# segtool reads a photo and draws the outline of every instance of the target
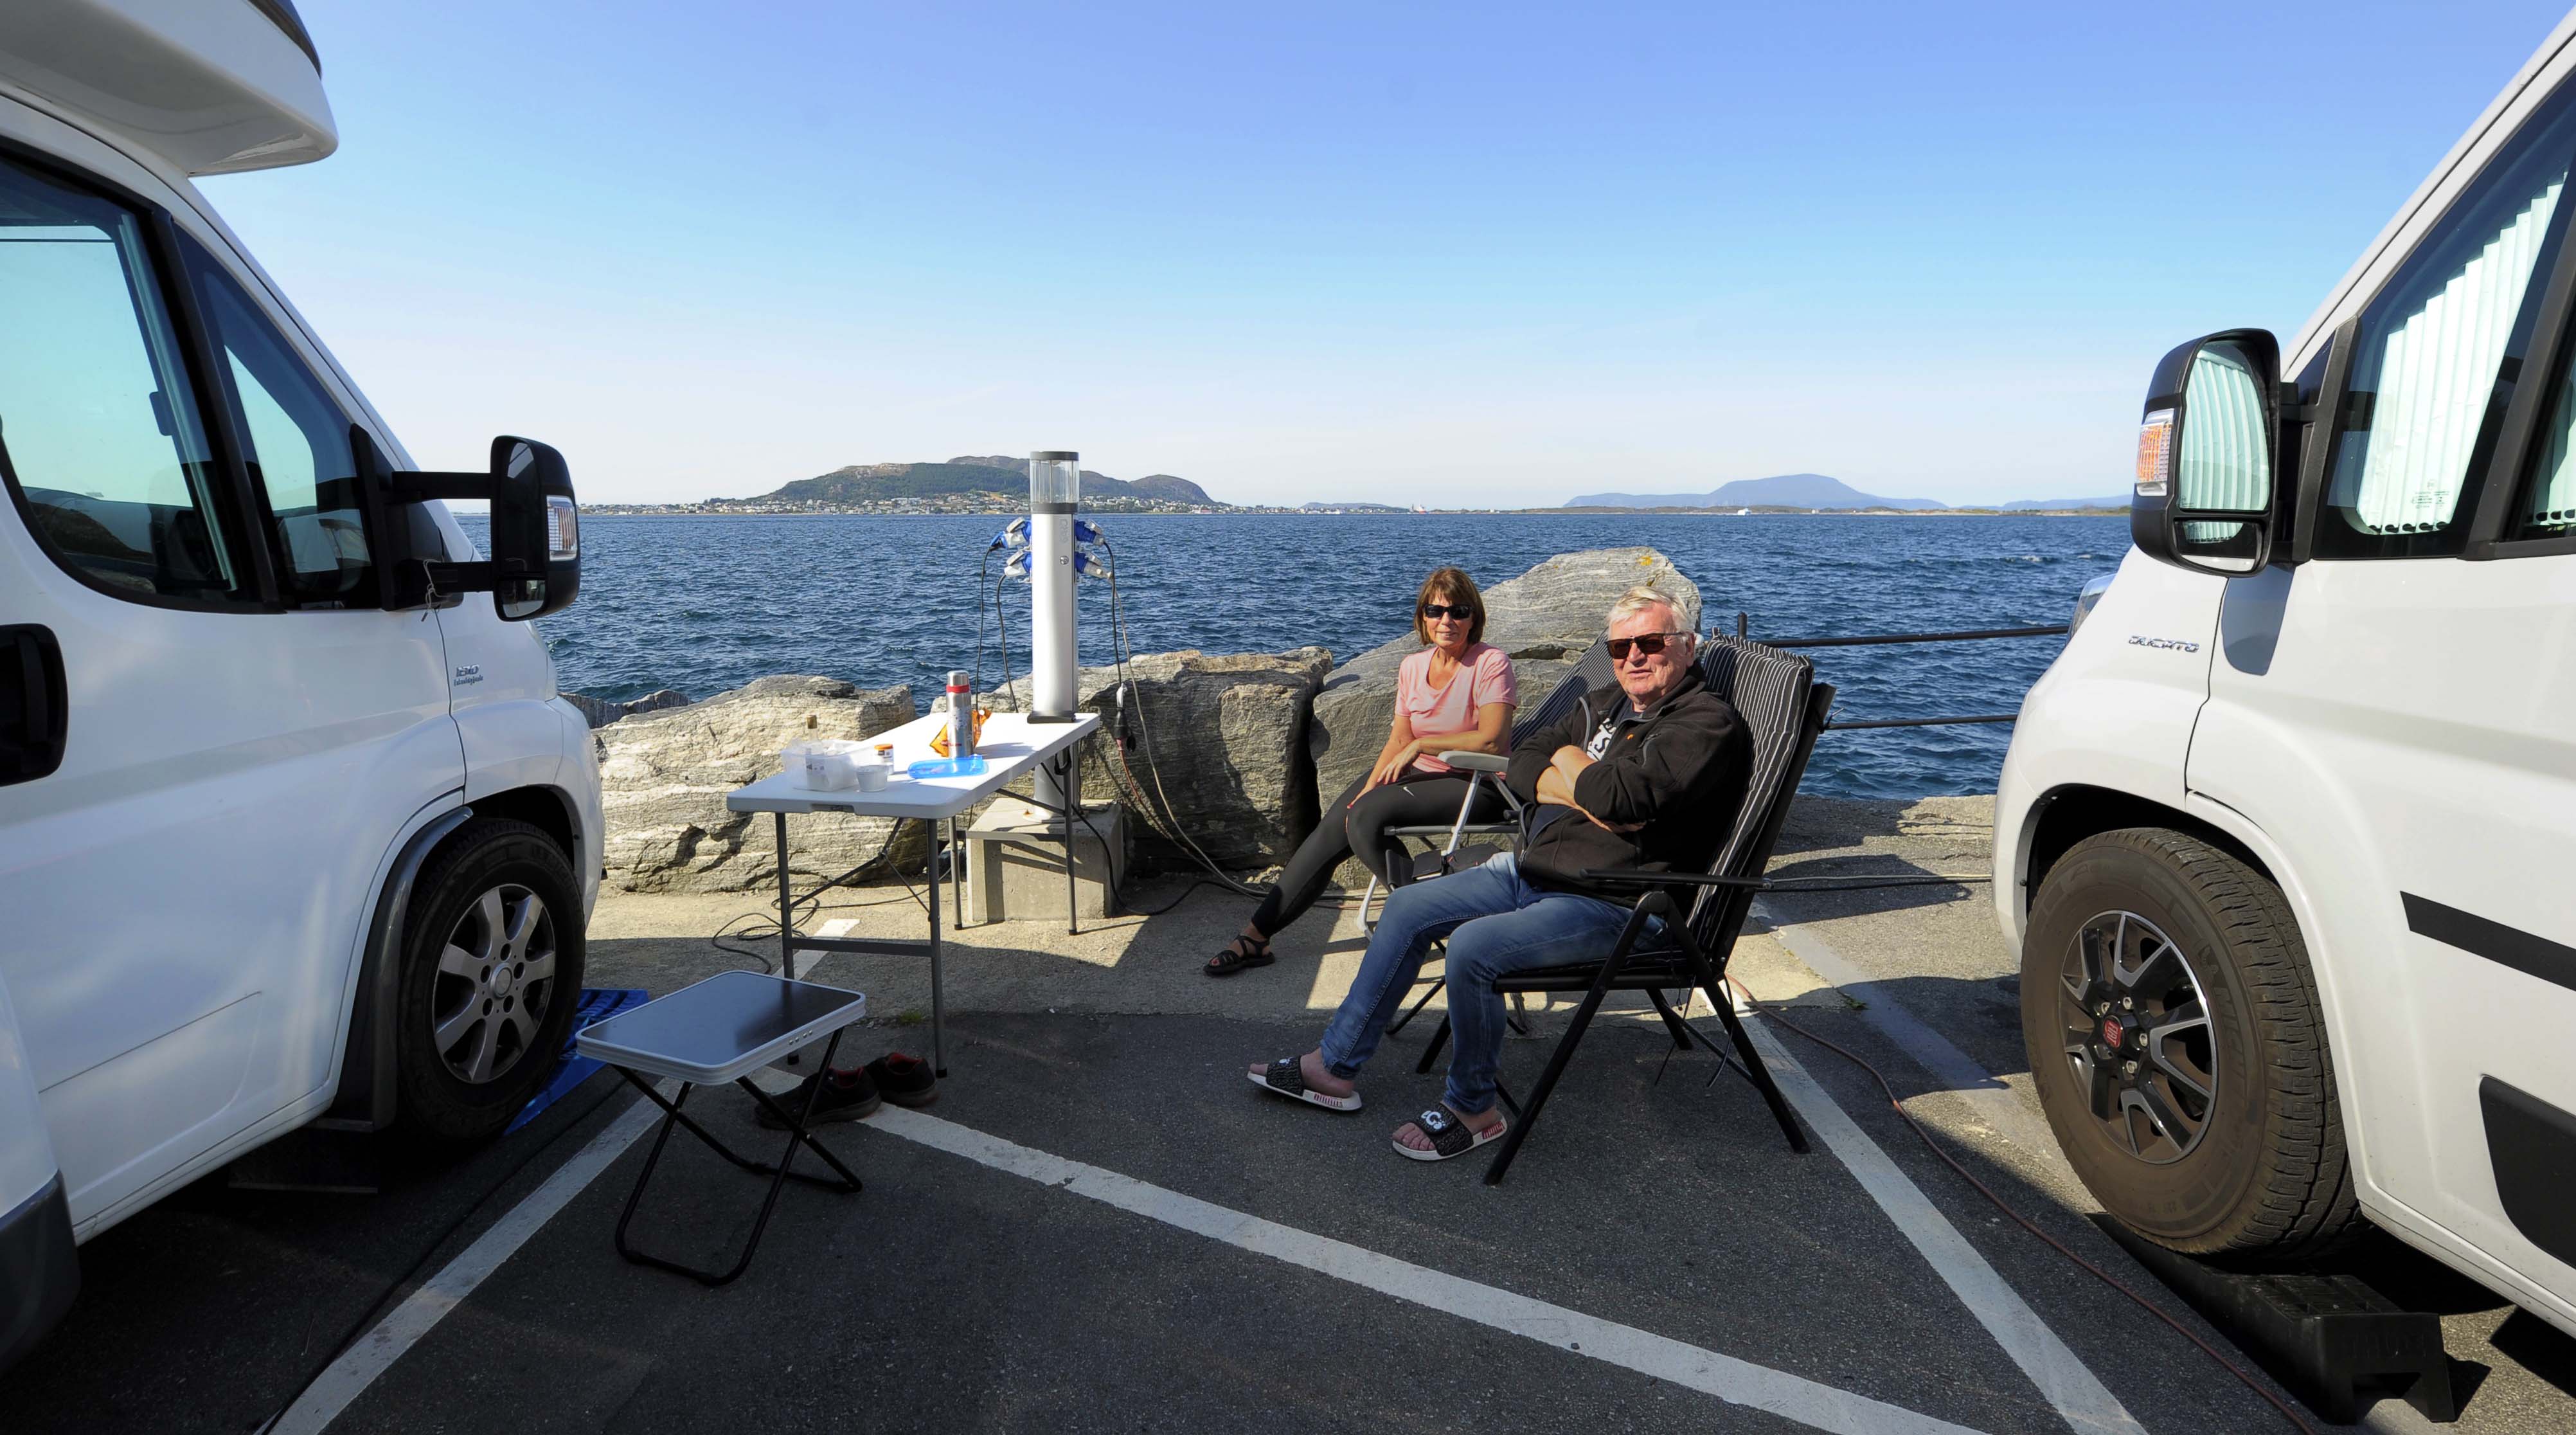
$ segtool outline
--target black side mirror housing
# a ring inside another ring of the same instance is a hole
[[[2268,330],[2242,329],[2216,332],[2174,348],[2158,363],[2142,415],[2131,517],[2133,543],[2149,557],[2192,571],[2232,577],[2259,571],[2270,562],[2280,486],[2278,456],[2281,393],[2278,342]]]
[[[578,597],[580,564],[578,507],[566,464],[558,450],[537,441],[506,435],[493,440],[489,473],[392,472],[363,428],[353,427],[352,440],[385,574],[381,587],[385,609],[402,610],[437,605],[452,595],[470,591],[492,591],[497,614],[506,621],[526,621],[562,610]],[[410,506],[432,500],[488,501],[490,508],[490,558],[480,563],[457,563],[444,551],[426,552],[411,517]]]
[[[492,445],[491,561],[496,571],[495,604],[505,621],[526,621],[562,610],[576,599],[579,587],[579,514],[566,463],[557,449],[533,440],[502,435]]]

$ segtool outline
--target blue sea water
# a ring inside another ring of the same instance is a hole
[[[1557,553],[1601,547],[1653,545],[1700,586],[1713,625],[1746,611],[1756,638],[1926,631],[2063,623],[2084,580],[2113,569],[2128,546],[2125,517],[1876,517],[1811,515],[1173,515],[1105,518],[1133,650],[1272,651],[1316,643],[1347,659],[1407,631],[1413,591],[1428,568],[1454,561],[1490,587]],[[978,566],[1001,518],[851,516],[585,516],[583,592],[576,606],[539,623],[565,689],[620,700],[669,686],[701,698],[765,674],[814,672],[872,686],[908,681],[925,704],[949,667],[976,667]],[[1840,688],[1837,719],[2011,712],[2063,641],[2050,638],[1815,651],[1819,672]],[[1896,797],[1992,791],[2011,727],[1991,725],[1833,732],[1819,742],[1805,790],[1833,796]],[[1081,595],[1083,662],[1105,664],[1111,653],[1107,591],[1087,582]],[[1014,583],[1006,600],[1016,670],[1026,668],[1026,588]],[[981,667],[988,687],[1001,677],[999,640],[988,624]]]

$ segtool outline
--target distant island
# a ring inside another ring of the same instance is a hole
[[[1706,493],[1643,494],[1618,492],[1583,495],[1567,501],[1564,508],[1597,511],[1661,511],[1748,510],[1754,512],[1944,512],[2127,511],[2131,503],[2127,494],[2093,498],[2012,501],[1998,505],[1954,506],[1923,498],[1890,498],[1865,493],[1836,478],[1816,473],[1799,473],[1732,481]]]
[[[605,513],[788,514],[845,513],[871,514],[1016,513],[1028,507],[1028,460],[1024,457],[967,455],[940,462],[891,462],[848,466],[786,484],[769,493],[749,498],[714,498],[682,504],[601,504],[590,511]],[[1153,474],[1134,480],[1122,480],[1086,469],[1080,475],[1080,499],[1083,510],[1107,513],[1203,513],[1228,510],[1191,481],[1169,474]]]
[[[857,514],[884,515],[960,514],[993,515],[1022,512],[1027,504],[1027,460],[1012,455],[964,455],[942,461],[855,464],[791,482],[759,496],[666,504],[586,504],[596,514]],[[2126,512],[2126,495],[2094,499],[2020,500],[1993,507],[1954,507],[1930,499],[1879,498],[1824,474],[1800,473],[1730,482],[1706,493],[1594,493],[1575,498],[1560,507],[1535,509],[1460,508],[1440,512],[1569,513],[1647,512],[1866,513]],[[1191,480],[1162,472],[1127,481],[1086,469],[1081,473],[1081,509],[1109,514],[1299,513],[1308,514],[1402,514],[1426,511],[1369,502],[1310,502],[1297,506],[1237,505],[1220,502]]]

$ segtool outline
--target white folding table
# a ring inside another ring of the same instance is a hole
[[[913,779],[904,774],[910,763],[938,757],[928,745],[947,720],[944,714],[930,714],[865,741],[893,744],[892,773],[885,790],[824,792],[792,785],[783,773],[735,789],[727,798],[728,810],[774,814],[782,975],[795,980],[794,953],[798,948],[870,954],[926,955],[930,961],[932,1057],[935,1074],[945,1078],[940,899],[936,872],[926,884],[928,940],[810,936],[794,929],[787,818],[792,814],[837,813],[914,821],[948,825],[951,895],[962,915],[964,851],[956,836],[956,819],[973,805],[997,792],[1022,773],[1042,765],[1059,776],[1063,793],[1079,795],[1078,741],[1098,729],[1099,715],[1085,713],[1068,722],[1033,722],[1023,714],[995,714],[986,721],[976,752],[987,760],[986,772],[970,776]],[[1074,921],[1074,854],[1070,814],[1058,813],[1065,821],[1068,922]]]
[[[808,1130],[822,1083],[811,1083],[791,1114],[749,1080],[752,1073],[806,1041],[826,1038],[825,1065],[838,1048],[843,1029],[866,1015],[866,998],[860,993],[745,971],[720,973],[583,1029],[576,1038],[578,1054],[606,1063],[665,1112],[664,1121],[615,1227],[614,1246],[629,1261],[683,1274],[711,1287],[729,1284],[747,1269],[788,1178],[851,1195],[863,1189],[860,1179]],[[773,1179],[737,1261],[724,1273],[694,1266],[634,1248],[627,1235],[644,1191],[655,1173],[675,1123],[682,1126],[732,1164]],[[775,1165],[744,1157],[682,1111],[695,1086],[735,1081],[789,1130],[788,1142]],[[838,1181],[792,1170],[800,1143],[838,1173]],[[680,1082],[675,1098],[663,1098],[647,1077],[666,1077]]]

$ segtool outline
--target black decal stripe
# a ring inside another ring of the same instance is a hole
[[[2401,893],[2410,931],[2562,987],[2576,991],[2576,950],[2533,934],[2413,894]]]

